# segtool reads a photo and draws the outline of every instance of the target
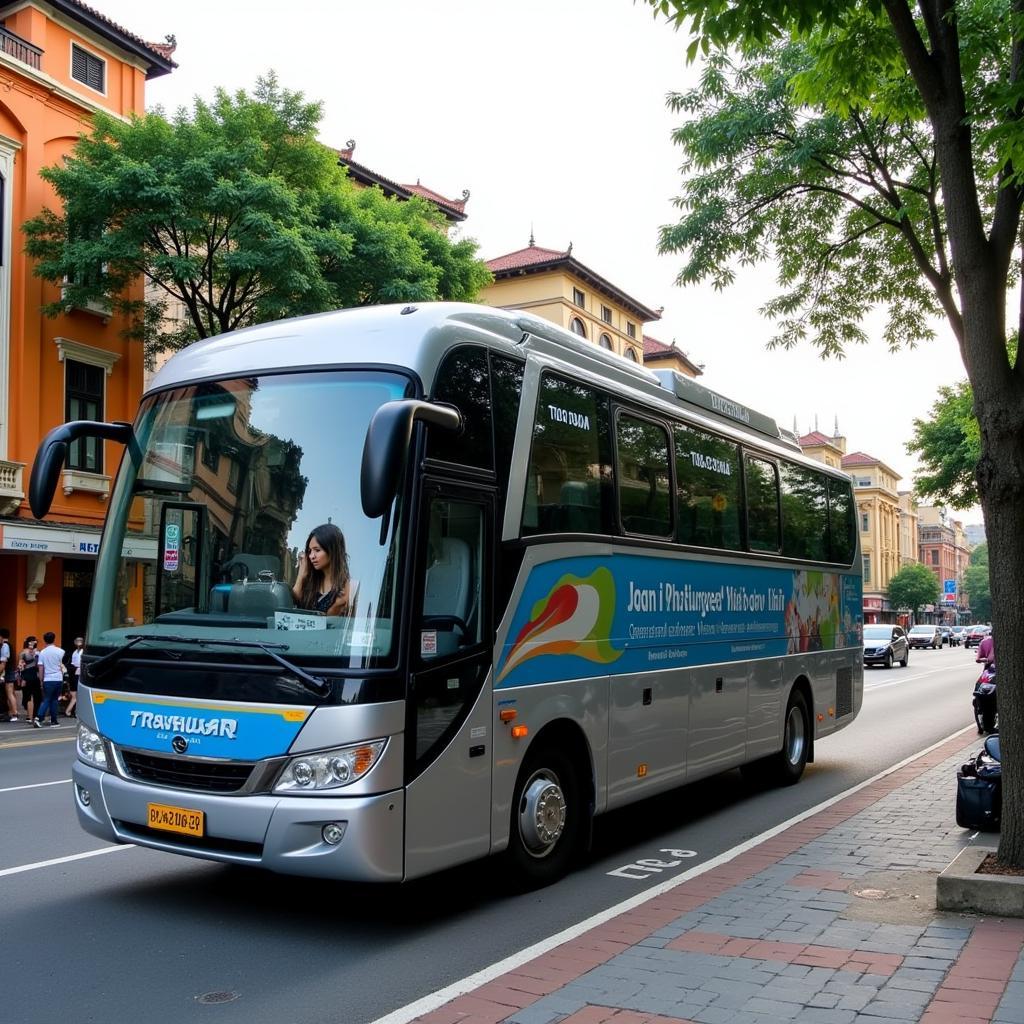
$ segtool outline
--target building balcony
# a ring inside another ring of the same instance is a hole
[[[25,497],[23,486],[24,464],[0,460],[0,515],[9,515],[15,512]]]
[[[0,51],[26,64],[37,71],[41,69],[41,58],[43,50],[0,26]]]

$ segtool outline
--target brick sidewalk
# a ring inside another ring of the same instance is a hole
[[[416,1019],[419,1024],[699,1024],[851,1024],[1024,1023],[1024,921],[984,919],[936,911],[934,878],[968,842],[969,834],[954,824],[955,770],[980,743],[961,736],[727,862],[691,878],[492,981]],[[916,879],[923,888],[920,897],[871,888],[876,879]]]

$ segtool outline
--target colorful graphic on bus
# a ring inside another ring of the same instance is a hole
[[[611,572],[602,565],[584,579],[569,573],[558,579],[546,596],[535,602],[531,609],[531,618],[518,632],[506,655],[498,678],[499,682],[519,665],[537,656],[569,654],[600,664],[611,664],[623,654],[608,641],[615,605],[615,583]]]
[[[533,568],[519,601],[499,663],[497,686],[502,687],[587,677],[597,674],[596,665],[607,665],[613,674],[646,671],[859,646],[862,622],[862,583],[856,575],[816,570],[801,570],[623,554],[600,558],[591,556],[557,560]]]

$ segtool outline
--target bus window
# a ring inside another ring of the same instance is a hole
[[[503,494],[507,486],[512,460],[514,441],[518,418],[525,363],[491,354],[491,379],[494,431],[495,457],[499,488]]]
[[[617,420],[617,473],[620,519],[624,532],[653,536],[666,536],[671,534],[672,526],[669,461],[669,444],[666,430],[660,425],[622,413]]]
[[[779,518],[778,497],[779,491],[776,467],[771,462],[758,458],[747,456],[745,464],[748,546],[753,551],[775,552],[779,551]]]
[[[611,468],[608,450],[608,404],[605,396],[584,385],[545,374],[541,382],[524,506],[522,532],[528,534],[571,532],[609,533]]]
[[[483,349],[467,346],[451,350],[445,357],[437,373],[432,397],[434,401],[448,403],[458,408],[463,417],[463,430],[457,433],[442,429],[432,429],[428,436],[427,457],[489,470],[493,468],[493,448],[490,387],[487,354]]]
[[[856,524],[851,483],[829,477],[828,481],[830,554],[831,561],[847,565],[852,563],[856,547]]]
[[[677,524],[676,539],[681,543],[733,550],[741,548],[740,458],[737,444],[692,428],[677,425],[675,429],[676,459],[676,502]]]
[[[824,561],[829,558],[828,545],[827,487],[826,476],[811,469],[782,461],[781,466],[781,491],[783,542],[783,554],[796,558]]]

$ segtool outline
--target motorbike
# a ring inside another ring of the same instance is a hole
[[[970,760],[962,765],[957,774],[956,823],[962,828],[989,831],[999,831],[1001,818],[1001,757],[999,734],[993,734],[986,737],[983,749]]]
[[[979,733],[993,733],[997,727],[997,695],[995,666],[993,662],[986,662],[976,682],[973,693],[973,706],[975,719]]]

